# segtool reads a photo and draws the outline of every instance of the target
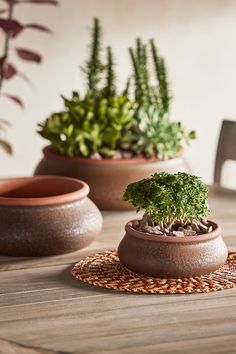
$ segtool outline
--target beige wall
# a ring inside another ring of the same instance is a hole
[[[120,82],[122,84],[129,68],[129,58],[126,49],[139,34],[145,39],[155,37],[162,53],[166,58],[173,93],[175,97],[172,108],[172,119],[181,119],[187,128],[197,130],[198,138],[188,150],[186,155],[196,174],[203,176],[205,181],[210,182],[212,178],[216,144],[222,117],[236,118],[236,0],[61,0],[60,8],[26,5],[18,6],[17,15],[24,22],[38,22],[50,26],[54,32],[53,36],[28,30],[17,39],[17,44],[43,53],[44,60],[41,66],[18,61],[12,57],[22,71],[32,79],[33,89],[19,78],[10,81],[4,88],[10,92],[19,95],[25,100],[26,108],[23,112],[5,99],[1,99],[1,117],[9,119],[13,124],[7,135],[13,144],[15,152],[13,157],[0,155],[0,176],[30,175],[41,155],[40,150],[47,143],[35,133],[38,123],[52,112],[63,108],[59,94],[70,95],[71,89],[82,89],[83,84],[78,67],[85,59],[90,26],[95,15],[101,19],[105,29],[105,42],[113,45],[117,59]],[[231,183],[236,172],[236,166],[231,164],[230,169],[227,165],[224,173]]]

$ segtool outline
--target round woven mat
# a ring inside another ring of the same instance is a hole
[[[191,278],[177,279],[163,279],[151,277],[135,273],[129,270],[120,263],[117,254],[116,250],[109,250],[87,257],[74,265],[72,269],[72,275],[82,281],[93,285],[110,289],[135,293],[169,294],[200,293],[206,293],[236,287],[236,253],[229,253],[228,258],[225,265],[215,272],[208,275]]]

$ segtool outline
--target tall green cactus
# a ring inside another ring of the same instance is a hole
[[[135,83],[135,97],[136,101],[141,103],[139,104],[147,106],[150,104],[150,94],[149,75],[147,57],[147,48],[145,44],[144,45],[139,37],[136,41],[136,45],[135,49],[129,47],[129,51],[131,58],[133,66],[134,75]]]
[[[99,19],[95,18],[94,17],[94,21],[92,33],[92,42],[90,46],[90,49],[89,58],[86,63],[84,70],[86,74],[87,78],[87,85],[88,89],[94,97],[95,96],[96,96],[99,91],[99,85],[101,81],[102,77],[102,73],[104,72],[104,64],[102,63],[101,56],[102,47],[101,44],[102,35],[102,31]]]
[[[153,65],[156,78],[156,83],[154,86],[150,84],[151,68],[148,61],[148,46],[142,42],[140,38],[137,38],[135,48],[129,48],[129,51],[132,63],[135,82],[135,98],[139,103],[141,107],[145,106],[147,107],[153,104],[155,104],[161,118],[163,116],[169,112],[171,98],[169,92],[167,77],[167,73],[165,63],[163,57],[159,56],[158,51],[153,39],[150,40],[150,48]]]
[[[105,86],[103,90],[103,93],[106,98],[110,98],[115,96],[116,94],[115,76],[114,65],[113,55],[112,50],[110,46],[108,46],[107,49],[107,56],[106,75],[106,81]]]
[[[164,58],[159,56],[157,48],[153,39],[150,40],[150,41],[152,56],[157,83],[159,93],[158,97],[159,109],[162,114],[168,113],[169,112],[170,104],[171,97],[170,97],[168,84],[167,77],[167,72],[165,63]]]

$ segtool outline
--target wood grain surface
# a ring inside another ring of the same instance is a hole
[[[236,353],[236,288],[209,294],[175,295],[145,295],[123,293],[90,286],[73,279],[69,272],[73,263],[90,254],[107,249],[116,248],[124,233],[124,224],[136,214],[132,212],[105,212],[104,217],[104,229],[99,239],[86,249],[67,255],[42,258],[28,258],[20,259],[0,256],[0,337],[27,346],[37,347],[58,352],[81,353],[118,354],[133,353],[137,354],[154,353],[199,353],[203,354],[216,353]],[[211,219],[221,224],[224,238],[230,251],[236,251],[236,193],[225,193],[213,188],[210,197]],[[36,351],[5,351],[0,354],[17,353],[41,353]]]

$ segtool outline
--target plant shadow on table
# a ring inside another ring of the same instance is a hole
[[[78,288],[78,289],[90,291],[94,293],[101,294],[111,294],[118,295],[116,294],[125,295],[137,295],[135,296],[142,295],[149,295],[147,294],[140,294],[127,292],[110,289],[92,285],[81,281],[80,280],[75,278],[71,273],[71,268],[72,270],[73,264],[62,271],[59,275],[60,279],[64,281],[68,286]]]

